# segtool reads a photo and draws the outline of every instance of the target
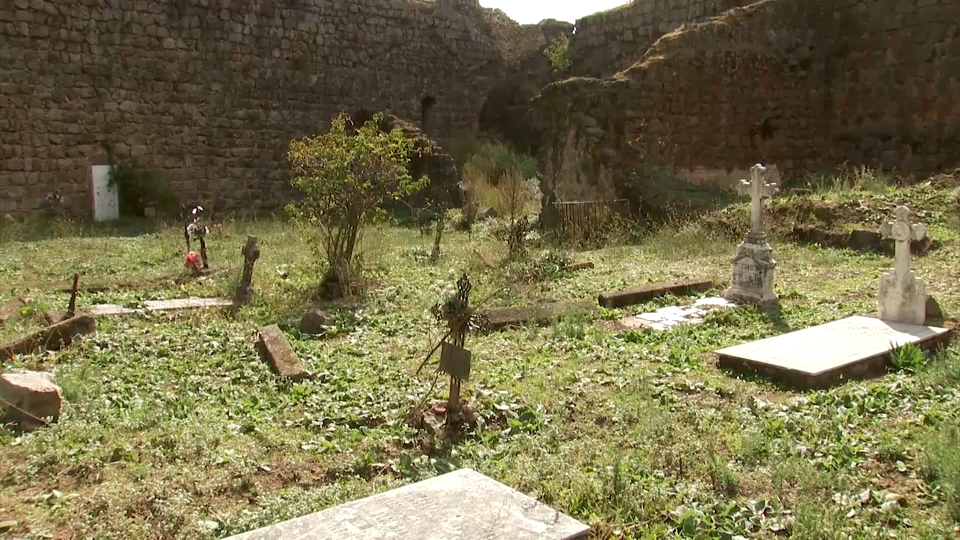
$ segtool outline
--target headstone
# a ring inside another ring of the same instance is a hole
[[[312,335],[320,335],[325,334],[328,328],[336,326],[337,322],[335,317],[321,310],[310,310],[303,315],[299,324],[300,333]]]
[[[96,320],[90,315],[80,315],[52,325],[11,343],[0,346],[0,360],[13,357],[18,354],[29,354],[39,349],[52,350],[59,350],[72,343],[74,337],[78,335],[96,333]]]
[[[244,257],[244,264],[242,276],[237,291],[237,304],[246,304],[252,297],[252,289],[251,285],[254,266],[260,255],[260,251],[257,242],[257,237],[252,236],[248,236],[246,244],[242,249],[241,253]]]
[[[924,323],[926,315],[926,284],[914,275],[910,268],[910,242],[925,237],[926,227],[921,224],[911,225],[910,220],[911,212],[907,206],[899,206],[895,212],[896,222],[882,224],[880,231],[882,235],[895,241],[895,267],[882,275],[879,288],[878,303],[879,319],[886,321],[899,322],[920,325]]]
[[[774,274],[776,263],[772,256],[772,249],[766,239],[766,234],[762,224],[763,200],[771,196],[777,189],[776,185],[765,181],[767,168],[757,163],[751,169],[751,178],[750,182],[741,180],[741,192],[749,192],[751,199],[751,229],[744,240],[738,247],[737,254],[733,260],[733,272],[731,286],[722,295],[729,300],[741,303],[765,306],[777,304],[779,300],[774,290]]]
[[[88,186],[91,194],[91,198],[94,220],[99,222],[106,221],[115,220],[119,218],[119,200],[116,186],[109,186],[109,178],[111,166],[107,165],[91,165],[88,177]]]
[[[23,373],[5,373],[0,376],[0,410],[4,410],[3,421],[8,422],[16,422],[22,430],[27,431],[46,424],[50,421],[56,421],[60,418],[62,400],[61,389],[53,382],[51,374],[43,372],[27,372]]]
[[[853,316],[838,321],[716,351],[721,368],[759,372],[780,382],[803,388],[823,387],[845,380],[882,375],[891,349],[910,343],[923,348],[932,348],[950,339],[950,329],[885,321],[873,317]]]
[[[278,376],[295,380],[301,380],[309,377],[309,373],[301,363],[295,351],[286,337],[276,324],[259,329],[258,351],[262,359],[269,364],[272,369]]]
[[[461,469],[456,471],[312,514],[235,536],[227,540],[362,540],[377,539],[410,540],[586,540],[590,527],[490,478],[469,469]]]

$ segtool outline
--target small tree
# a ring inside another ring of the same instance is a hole
[[[532,206],[540,196],[538,182],[535,178],[525,179],[522,172],[519,168],[513,168],[503,173],[498,185],[505,216],[509,220],[508,238],[507,242],[510,258],[516,259],[524,256],[526,252],[524,243],[529,227],[528,214]]]
[[[328,133],[294,140],[290,144],[288,158],[292,171],[292,185],[304,193],[305,198],[298,207],[290,206],[291,213],[318,227],[329,267],[323,278],[323,283],[338,282],[343,290],[351,284],[356,269],[354,256],[365,226],[373,216],[377,207],[390,199],[399,199],[422,189],[428,182],[427,178],[413,179],[408,171],[413,142],[405,137],[399,127],[387,132],[378,129],[384,115],[378,114],[358,128],[354,126],[348,115],[342,112],[333,121]]]

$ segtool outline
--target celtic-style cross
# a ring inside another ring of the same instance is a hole
[[[741,180],[737,190],[741,194],[749,194],[751,197],[751,210],[752,210],[750,235],[757,237],[763,236],[764,232],[762,224],[763,203],[763,199],[771,197],[778,189],[775,183],[766,183],[765,178],[767,169],[762,164],[755,164],[751,169],[751,181]]]
[[[901,205],[895,211],[895,222],[888,222],[881,225],[880,231],[883,238],[892,238],[895,242],[895,272],[898,281],[904,280],[910,271],[910,242],[916,240],[920,240],[926,236],[926,227],[922,224],[911,225],[910,220],[911,212],[908,207]]]

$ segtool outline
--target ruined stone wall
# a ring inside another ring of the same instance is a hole
[[[685,23],[701,20],[715,15],[731,8],[749,4],[757,0],[635,0],[620,7],[585,17],[577,21],[575,39],[571,42],[570,51],[574,75],[595,77],[608,76],[628,67],[638,60],[660,36],[673,31]]]
[[[687,27],[662,37],[636,65],[610,79],[575,79],[548,86],[534,105],[547,145],[558,150],[570,130],[589,144],[590,161],[614,170],[622,196],[634,196],[650,187],[636,172],[660,166],[698,183],[733,185],[754,162],[776,164],[786,177],[810,171],[829,171],[843,164],[895,169],[902,173],[923,174],[960,166],[960,102],[955,96],[960,95],[960,2],[949,0],[766,0]]]
[[[88,0],[5,0],[0,8],[0,212],[18,216],[35,212],[48,191],[60,189],[68,207],[88,212],[86,177],[91,160],[103,157],[102,143],[112,144],[119,159],[133,159],[143,168],[157,169],[183,199],[199,199],[218,209],[271,210],[281,207],[290,195],[285,151],[291,138],[321,131],[338,111],[383,110],[420,124],[422,98],[433,97],[425,131],[442,142],[460,132],[474,130],[487,93],[515,61],[546,43],[538,26],[521,27],[498,13],[481,9],[476,0]]]

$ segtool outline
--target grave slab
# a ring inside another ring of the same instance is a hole
[[[309,373],[303,366],[293,348],[286,337],[276,324],[259,329],[259,334],[257,348],[262,359],[270,365],[272,369],[278,376],[295,380],[309,378]]]
[[[521,326],[528,323],[543,325],[550,324],[555,320],[567,317],[590,314],[596,312],[598,308],[594,301],[584,301],[545,303],[537,305],[500,308],[489,309],[483,312],[489,320],[489,324],[487,328],[491,331],[495,331],[510,327]]]
[[[182,299],[161,300],[153,301],[144,301],[143,304],[146,310],[151,311],[168,311],[194,309],[214,307],[228,307],[233,305],[233,300],[222,298],[184,298]]]
[[[716,351],[721,368],[762,373],[779,382],[802,388],[820,388],[846,380],[867,378],[884,374],[891,348],[911,344],[929,350],[949,341],[952,331],[946,328],[891,322],[864,316],[853,316],[822,325]]]
[[[96,332],[96,322],[94,318],[88,315],[80,315],[50,326],[13,342],[0,346],[0,360],[13,357],[18,354],[29,354],[40,348],[47,350],[59,350],[71,344],[75,336],[85,334],[91,334]]]
[[[687,280],[675,282],[655,284],[632,290],[601,293],[598,297],[598,303],[605,308],[614,309],[631,305],[641,304],[666,295],[682,296],[709,291],[717,285],[711,280]]]
[[[462,469],[316,513],[235,536],[227,540],[359,540],[378,539],[405,540],[575,540],[586,539],[589,527],[505,485],[469,469]]]
[[[19,314],[22,307],[26,305],[27,301],[22,298],[12,298],[0,305],[0,325],[2,325]]]
[[[687,324],[693,325],[702,323],[708,313],[718,310],[726,310],[736,308],[735,304],[723,298],[703,298],[696,301],[693,305],[683,306],[667,306],[652,312],[623,318],[619,322],[623,327],[629,330],[639,330],[649,328],[655,330],[666,330],[676,326]]]

